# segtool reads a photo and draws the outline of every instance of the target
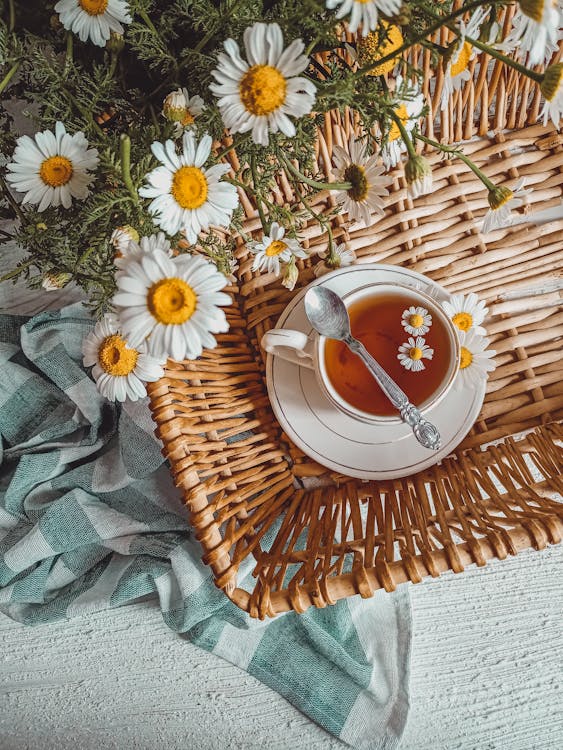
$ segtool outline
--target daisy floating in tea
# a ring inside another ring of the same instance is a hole
[[[425,308],[412,305],[404,311],[402,315],[402,326],[408,334],[416,336],[422,336],[429,332],[432,322],[432,316]]]
[[[432,360],[434,354],[434,350],[426,344],[425,339],[421,337],[409,337],[408,341],[399,347],[399,353],[397,357],[405,369],[414,372],[419,372],[425,369],[425,365],[422,359]]]

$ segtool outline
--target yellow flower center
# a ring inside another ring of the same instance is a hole
[[[285,102],[287,86],[285,77],[274,67],[267,65],[255,65],[246,72],[240,81],[239,88],[241,100],[247,111],[256,116],[269,115]]]
[[[273,257],[278,255],[282,253],[288,247],[287,244],[280,240],[274,240],[266,249],[264,254],[268,257]]]
[[[452,317],[452,321],[457,328],[463,331],[467,331],[472,327],[473,323],[473,319],[470,313],[465,312],[461,312],[456,314]]]
[[[147,305],[150,312],[157,321],[165,325],[175,325],[182,324],[189,320],[195,311],[197,304],[197,296],[191,286],[179,278],[174,277],[163,279],[153,284],[149,289],[147,295]]]
[[[559,62],[551,65],[545,71],[543,80],[540,84],[540,89],[542,93],[547,101],[552,101],[559,92],[563,84],[563,63]]]
[[[461,348],[460,361],[460,369],[464,369],[470,366],[473,360],[473,356],[471,352],[467,348],[462,346]]]
[[[380,59],[389,55],[402,46],[404,39],[401,31],[399,27],[382,21],[382,31],[376,31],[372,32],[358,42],[358,53],[361,66],[376,62]],[[369,76],[376,76],[381,75],[392,70],[397,62],[397,56],[393,58],[369,71]],[[356,0],[359,2],[368,2],[368,0]]]
[[[399,118],[404,126],[409,118],[409,116],[405,105],[401,104],[398,108],[395,109],[395,113]],[[400,130],[396,122],[394,120],[390,129],[388,138],[389,142],[395,141],[397,139],[401,136]]]
[[[185,126],[190,125],[194,123],[194,117],[189,110],[186,109],[185,113],[181,121],[182,126]]]
[[[409,351],[409,357],[413,360],[419,360],[423,357],[423,352],[421,348],[417,347],[412,347]]]
[[[457,60],[451,64],[450,73],[452,79],[467,69],[472,52],[472,46],[467,42],[464,43],[461,49],[458,53]]]
[[[68,183],[72,177],[73,173],[73,167],[72,163],[68,158],[61,156],[52,156],[42,162],[39,172],[40,177],[44,183],[52,187],[59,187]]]
[[[79,4],[82,9],[91,16],[95,16],[103,14],[106,10],[108,4],[108,0],[79,0]]]
[[[102,342],[98,351],[98,360],[101,367],[105,372],[113,376],[123,376],[127,375],[133,371],[137,363],[138,353],[135,349],[128,349],[125,340],[118,334],[107,336]]]
[[[408,321],[410,326],[414,328],[418,328],[422,326],[424,322],[424,319],[422,315],[418,314],[414,314],[410,316]]]
[[[173,178],[171,192],[177,203],[184,209],[196,209],[203,205],[207,199],[208,189],[207,179],[201,169],[193,166],[184,166],[176,171]]]
[[[365,169],[361,165],[351,164],[344,170],[344,180],[351,183],[352,187],[347,192],[351,199],[358,202],[363,201],[367,196],[369,188],[369,184],[365,175]]]

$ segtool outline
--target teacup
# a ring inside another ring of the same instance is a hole
[[[352,333],[362,340],[362,336],[355,329],[355,320],[360,324],[362,314],[364,330],[367,320],[369,329],[366,335],[372,342],[372,347],[366,338],[363,342],[372,353],[388,371],[422,413],[427,412],[446,396],[454,381],[458,368],[460,349],[456,329],[439,304],[425,293],[406,285],[386,283],[378,283],[364,286],[341,296],[352,318]],[[269,353],[314,371],[320,389],[334,407],[350,417],[365,423],[376,424],[398,423],[401,419],[384,397],[378,386],[356,356],[347,351],[344,344],[331,341],[313,331],[309,337],[301,331],[280,328],[269,331],[262,338],[261,345]],[[401,313],[394,313],[393,324],[394,343],[390,343],[388,349],[373,350],[377,341],[386,341],[390,334],[384,329],[378,329],[378,321],[373,319],[373,327],[370,314],[379,310],[383,319],[388,318],[391,309],[395,310],[400,303],[422,308],[432,316],[432,323],[426,335],[430,340],[440,338],[439,357],[434,355],[434,362],[423,359],[424,369],[407,374],[399,360],[397,343],[399,335],[402,343],[418,336],[405,330],[401,320]],[[344,377],[350,371],[363,388],[363,393],[352,390],[356,384],[336,379],[338,368],[334,366],[334,356],[346,359],[348,369],[340,368]],[[370,409],[361,408],[368,393],[373,401],[369,403]],[[327,362],[327,347],[331,358]],[[433,369],[433,381],[428,375]],[[414,396],[415,392],[420,395],[419,400]],[[340,347],[338,356],[335,347]],[[383,413],[374,413],[378,408]],[[342,391],[350,395],[343,397]]]

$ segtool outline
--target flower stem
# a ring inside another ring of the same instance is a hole
[[[338,183],[329,183],[319,182],[305,176],[292,164],[290,160],[282,151],[278,151],[278,156],[294,177],[296,177],[299,181],[319,190],[349,190],[352,188],[352,184],[348,182]]]
[[[134,187],[130,170],[130,158],[131,144],[130,137],[126,134],[121,134],[120,139],[120,151],[121,173],[123,181],[135,203],[139,204],[139,197]]]
[[[66,75],[73,61],[73,36],[72,32],[68,31],[66,33],[66,48],[64,66],[64,74]]]
[[[292,181],[297,194],[301,203],[314,220],[315,220],[326,230],[328,237],[328,248],[329,254],[326,260],[334,262],[337,260],[334,243],[332,229],[330,222],[322,213],[318,213],[310,206],[301,189],[301,184],[296,178],[292,176]]]
[[[466,164],[489,190],[495,190],[496,186],[489,179],[476,165],[473,161],[457,148],[445,145],[431,139],[419,133],[413,133],[415,138],[424,142],[445,153],[449,153],[454,155]]]
[[[473,46],[488,54],[508,66],[516,70],[525,76],[540,84],[543,80],[545,74],[536,72],[519,63],[515,60],[507,56],[490,46],[470,37],[465,36],[465,39]]]
[[[416,157],[416,152],[413,143],[403,123],[401,118],[397,115],[395,111],[391,110],[389,113],[392,120],[394,121],[398,128],[402,139],[405,144],[409,157]]]
[[[138,12],[143,21],[149,30],[158,36],[158,32],[145,10],[141,9]]]
[[[15,11],[14,0],[8,0],[9,14],[8,30],[11,32],[15,29]]]
[[[258,192],[254,191],[254,195],[256,202],[258,212],[264,233],[269,234],[270,227],[263,210],[261,197]],[[256,160],[255,155],[252,155],[251,160],[251,170],[253,181],[254,187],[257,183]]]
[[[8,72],[0,82],[0,93],[2,93],[8,85],[11,80],[18,70],[20,66],[21,62],[17,61],[18,62],[14,63]]]
[[[25,216],[22,210],[12,195],[8,186],[3,176],[0,173],[0,186],[7,200],[12,208],[19,219],[22,226],[25,222]]]
[[[399,57],[403,53],[419,42],[423,41],[427,37],[454,19],[464,14],[469,11],[482,6],[484,0],[475,0],[442,17],[436,17],[436,21],[429,26],[417,35],[410,41],[406,42],[395,50],[358,70],[353,75],[354,78],[360,78],[373,70],[389,61]],[[492,0],[496,4],[500,0]]]

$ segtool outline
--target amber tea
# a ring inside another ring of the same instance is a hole
[[[359,339],[400,387],[405,391],[411,402],[418,406],[429,400],[441,385],[449,370],[452,353],[449,334],[443,321],[429,309],[432,319],[431,327],[423,336],[425,344],[434,350],[432,359],[424,358],[420,360],[425,368],[419,371],[408,370],[398,359],[399,347],[411,337],[416,339],[416,334],[408,333],[402,325],[402,313],[412,306],[417,307],[424,306],[420,300],[403,293],[387,293],[363,298],[351,304],[348,309],[350,318],[352,335]],[[378,416],[397,416],[397,411],[382,392],[360,359],[341,342],[327,339],[324,351],[326,372],[333,387],[341,398],[357,409]]]

